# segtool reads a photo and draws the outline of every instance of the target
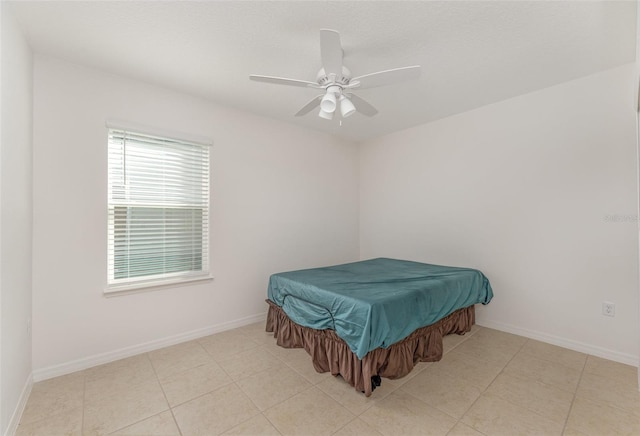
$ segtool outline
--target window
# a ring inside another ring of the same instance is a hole
[[[209,224],[209,147],[206,145],[117,129],[108,130],[108,284],[106,292],[112,292],[171,283],[209,278],[208,228]]]

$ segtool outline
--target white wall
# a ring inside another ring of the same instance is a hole
[[[27,330],[27,323],[31,316],[32,196],[32,54],[15,21],[9,3],[1,2],[1,104],[0,179],[0,333],[0,435],[16,424],[31,384],[31,338]]]
[[[34,73],[34,231],[33,272],[34,376],[43,378],[110,358],[119,352],[126,353],[152,341],[234,325],[264,315],[268,275],[278,271],[358,260],[357,146],[334,137],[219,106],[194,97],[36,55]],[[213,282],[109,298],[102,296],[106,280],[107,176],[105,119],[118,119],[171,131],[212,137],[211,201],[212,207],[211,242]]]
[[[360,237],[362,258],[385,256],[411,259],[432,263],[476,267],[485,272],[493,284],[496,298],[478,313],[479,323],[634,364],[638,364],[638,245],[637,220],[634,68],[631,64],[366,142],[360,146]],[[600,314],[603,300],[616,302],[616,315],[613,319]],[[622,217],[617,223],[606,219],[611,215]]]

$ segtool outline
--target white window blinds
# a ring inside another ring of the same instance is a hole
[[[208,277],[209,271],[208,231],[209,225],[209,147],[205,145],[110,128],[108,137],[108,290],[145,286]]]

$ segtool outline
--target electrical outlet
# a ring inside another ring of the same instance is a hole
[[[602,314],[606,316],[614,317],[615,315],[615,303],[605,301],[602,305]]]

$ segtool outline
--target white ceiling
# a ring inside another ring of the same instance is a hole
[[[338,1],[330,2],[300,1],[274,2],[208,1],[41,2],[19,1],[12,6],[34,51],[193,94],[223,104],[359,141],[417,125],[630,62],[635,60],[636,2],[516,1],[411,1]],[[380,110],[372,119],[357,113],[342,122],[322,120],[313,112],[299,119],[292,116],[318,91],[253,82],[248,79],[249,74],[271,75],[313,81],[320,67],[319,28],[333,28],[341,33],[345,64],[355,76],[375,71],[417,64],[423,66],[420,80],[357,92]]]

